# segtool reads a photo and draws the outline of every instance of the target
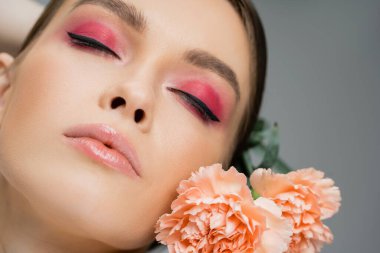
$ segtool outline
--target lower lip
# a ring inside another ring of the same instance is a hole
[[[123,173],[131,177],[136,178],[139,176],[137,174],[130,163],[126,157],[116,150],[106,147],[103,143],[91,138],[86,137],[72,138],[68,137],[66,141],[75,148],[82,152],[89,157],[94,160],[110,168]]]

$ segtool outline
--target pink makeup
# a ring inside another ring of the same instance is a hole
[[[67,31],[78,35],[89,37],[98,41],[106,46],[112,50],[116,52],[120,51],[119,48],[120,48],[117,44],[117,40],[115,35],[113,31],[111,29],[104,25],[96,21],[87,21],[83,23],[81,23],[78,25],[73,25],[75,26]]]
[[[206,83],[199,81],[188,81],[181,85],[180,86],[179,88],[184,91],[196,97],[202,101],[219,119],[223,119],[224,110],[219,94],[215,91],[213,87],[207,83]]]

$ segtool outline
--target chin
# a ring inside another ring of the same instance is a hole
[[[97,241],[116,249],[127,250],[139,249],[150,245],[154,240],[154,228],[156,220],[152,219],[152,216],[141,216],[141,211],[136,213],[131,213],[124,217],[118,217],[105,215],[103,214],[91,213],[82,218],[81,216],[84,212],[79,211],[80,214],[78,214],[73,218],[78,221],[76,230],[77,232],[79,228],[83,237]],[[106,209],[104,213],[108,213]]]

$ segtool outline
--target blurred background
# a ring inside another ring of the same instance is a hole
[[[380,185],[380,167],[378,163],[380,158],[380,66],[380,0],[254,0],[266,29],[269,52],[269,68],[266,93],[262,112],[262,116],[272,122],[278,122],[280,133],[280,155],[293,169],[312,166],[325,171],[327,176],[333,178],[342,191],[342,206],[338,214],[326,222],[336,236],[332,246],[325,246],[322,252],[344,253],[353,252],[380,252],[380,240],[378,239],[380,224]]]
[[[254,0],[266,29],[269,52],[269,67],[266,92],[261,115],[272,123],[278,122],[280,130],[280,155],[292,168],[315,167],[326,172],[327,176],[333,178],[342,191],[343,202],[340,212],[327,222],[336,237],[333,244],[324,248],[323,252],[343,253],[352,252],[379,252],[380,242],[377,238],[380,219],[377,215],[380,213],[380,189],[378,185],[380,178],[380,169],[377,164],[380,157],[380,135],[378,131],[380,123],[380,70],[380,0]],[[0,0],[11,4],[18,1]],[[0,16],[6,14],[4,10],[0,10]],[[5,25],[5,21],[1,21],[0,25]],[[40,0],[42,4],[48,0]]]

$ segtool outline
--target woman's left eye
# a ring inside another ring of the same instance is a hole
[[[111,49],[102,43],[97,40],[90,37],[69,32],[67,32],[67,34],[70,38],[72,43],[78,46],[91,48],[108,54],[120,60],[121,59],[119,55],[117,54]]]
[[[166,88],[170,91],[175,93],[182,97],[183,99],[195,109],[202,118],[203,120],[207,121],[211,121],[220,122],[219,118],[209,109],[207,105],[198,98],[188,93],[181,90],[170,87]]]

